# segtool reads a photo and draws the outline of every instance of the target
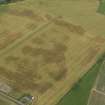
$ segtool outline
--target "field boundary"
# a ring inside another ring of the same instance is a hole
[[[16,103],[18,105],[26,105],[24,104],[12,97],[1,91],[0,92],[0,96],[1,96],[7,99],[7,100],[11,100],[9,101]]]

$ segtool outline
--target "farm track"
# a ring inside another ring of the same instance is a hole
[[[7,95],[4,93],[0,91],[0,96],[4,97],[4,98],[13,102],[17,104],[18,105],[26,105],[17,100],[13,98],[8,95]]]
[[[45,25],[40,26],[39,28],[34,31],[30,31],[27,35],[23,35],[25,36],[19,39],[16,40],[18,41],[15,41],[12,45],[11,43],[8,47],[7,45],[7,49],[6,47],[3,51],[0,51],[0,56],[2,56],[6,54],[7,53],[11,52],[12,50],[13,49],[22,44],[23,42],[24,44],[24,41],[29,39],[29,38],[33,36],[33,34],[35,34],[48,27],[52,22],[53,21],[48,21],[50,22],[43,24]],[[54,19],[55,19],[55,18],[54,17]]]

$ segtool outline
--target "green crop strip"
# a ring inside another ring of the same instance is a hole
[[[76,85],[75,83],[75,85],[72,89],[72,90],[67,93],[60,101],[57,105],[87,105],[87,100],[88,102],[89,95],[94,83],[97,76],[99,70],[101,66],[103,59],[102,58],[94,65],[93,66],[89,72],[82,78],[81,79]]]

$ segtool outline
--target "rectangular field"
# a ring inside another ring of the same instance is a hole
[[[27,0],[30,5],[30,7],[34,8],[35,7],[39,8],[49,13],[51,13],[57,16],[61,16],[76,24],[78,24],[84,27],[88,32],[93,34],[96,35],[104,36],[105,34],[105,28],[104,30],[105,24],[105,17],[104,15],[97,12],[97,10],[99,7],[99,0],[49,0],[51,1],[47,0]],[[103,7],[101,8],[103,8],[105,3],[103,3]],[[105,0],[101,0],[104,2]],[[35,4],[34,5],[34,6],[31,5]]]

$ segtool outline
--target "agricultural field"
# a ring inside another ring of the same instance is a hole
[[[8,50],[8,52],[1,56],[0,63],[0,72],[1,80],[7,83],[12,87],[14,92],[22,92],[26,93],[27,92],[32,94],[33,96],[38,97],[38,104],[41,105],[46,103],[46,101],[50,105],[52,105],[58,101],[73,85],[81,76],[83,76],[96,61],[98,56],[103,52],[104,44],[104,43],[100,42],[105,39],[94,37],[96,38],[90,37],[89,37],[88,33],[86,33],[82,27],[63,21],[65,20],[59,19],[54,19],[51,24],[49,24],[46,28],[35,34],[34,33],[26,38],[25,39],[21,44],[16,45],[10,50]],[[50,101],[49,98],[53,98]]]
[[[30,7],[31,7],[35,8],[33,7],[39,8],[49,13],[51,13],[55,15],[56,16],[62,16],[66,19],[73,23],[81,25],[85,29],[90,33],[95,35],[99,35],[104,36],[105,32],[105,28],[104,30],[105,24],[105,17],[104,15],[97,12],[97,11],[99,7],[100,3],[99,1],[101,0],[27,0],[30,5]],[[31,5],[34,4],[34,6]]]
[[[82,77],[73,87],[63,98],[59,101],[57,105],[87,105],[88,100],[89,96],[90,93],[92,88],[93,88],[93,85],[96,79],[98,73],[100,69],[101,65],[103,61],[99,62],[98,62],[94,65],[92,67],[87,74]]]
[[[55,0],[54,3],[56,2],[56,6],[60,8],[64,3],[65,7],[61,8],[61,10],[57,8],[57,11],[53,10],[54,11],[47,11],[46,7],[38,8],[39,4],[32,0],[27,0],[25,1],[19,2],[15,4],[9,4],[5,7],[0,8],[5,12],[1,12],[0,19],[0,81],[4,82],[4,83],[9,85],[13,90],[8,94],[17,99],[24,94],[27,93],[31,94],[33,96],[39,99],[32,104],[35,105],[53,105],[57,103],[75,84],[81,77],[89,71],[93,64],[95,64],[99,57],[104,53],[105,49],[105,36],[98,33],[96,35],[93,29],[93,33],[87,29],[91,27],[85,24],[86,20],[82,19],[87,16],[86,14],[83,16],[78,13],[83,12],[80,8],[77,13],[76,10],[85,4],[88,10],[89,5],[93,11],[93,5],[87,4],[81,0],[78,2],[76,1],[74,2],[71,0],[70,3],[71,6],[67,5],[68,1],[64,1],[60,2],[60,7],[58,5],[59,0]],[[64,12],[69,8],[71,11],[76,6],[78,8],[70,13],[71,17],[67,16],[68,12]],[[98,15],[93,22],[94,23],[99,18],[102,22],[102,18],[105,19],[100,15]],[[48,8],[50,4],[51,6],[51,2],[45,1],[44,3],[48,2]],[[75,16],[77,15],[82,16],[79,22],[80,18]],[[94,17],[90,20],[92,21],[87,21],[87,23],[93,21]],[[41,2],[40,0],[40,4],[44,4]],[[60,11],[64,8],[64,11]],[[76,4],[74,6],[71,4]],[[78,22],[75,19],[77,18]],[[100,28],[96,27],[95,29]],[[51,8],[48,9],[51,10]],[[80,4],[82,5],[77,5]]]
[[[44,15],[47,15],[43,13],[43,16],[42,13],[41,14],[40,9],[39,11],[34,9],[35,10],[32,10],[26,7],[27,8],[20,6],[18,6],[18,9],[16,6],[12,6],[12,7],[11,9],[9,5],[5,6],[3,6],[0,8],[2,12],[0,16],[0,51],[2,51],[10,45],[15,42],[16,45],[16,40],[19,39],[18,41],[22,40],[30,34],[41,28],[43,28],[47,23],[48,25],[48,20],[46,16],[44,18]],[[17,28],[14,28],[15,27]]]

